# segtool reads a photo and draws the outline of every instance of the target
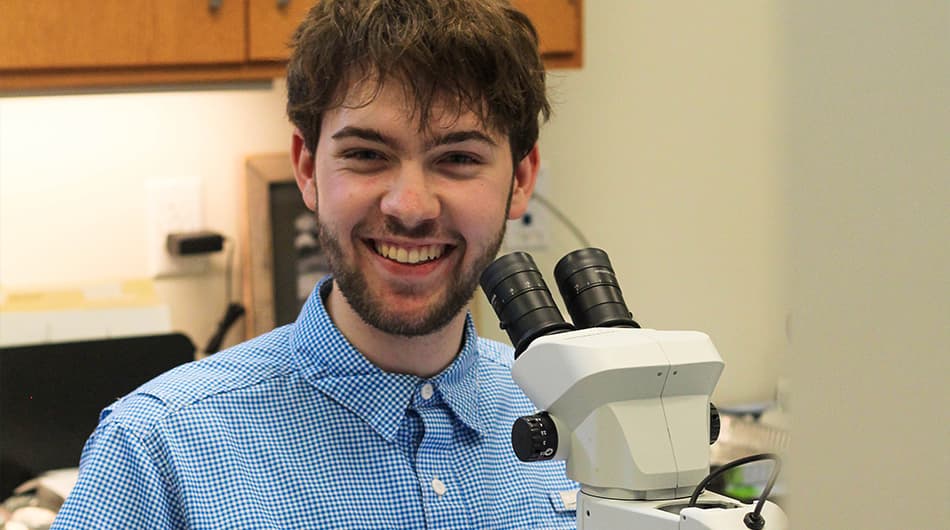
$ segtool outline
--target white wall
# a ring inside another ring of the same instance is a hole
[[[283,111],[285,89],[280,83],[187,89],[0,98],[0,284],[7,289],[65,287],[94,282],[147,277],[145,183],[151,178],[194,176],[203,179],[205,226],[236,239],[241,200],[239,187],[246,155],[288,150],[290,129]],[[188,334],[200,349],[213,333],[224,308],[224,254],[215,257],[213,270],[207,276],[160,280],[156,284],[160,297],[172,307],[172,327]],[[228,338],[234,343],[236,332]]]

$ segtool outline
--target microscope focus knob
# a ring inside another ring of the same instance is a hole
[[[557,451],[558,443],[557,431],[553,419],[545,412],[540,412],[534,415],[518,418],[513,425],[511,438],[512,446],[517,457],[524,462],[547,460],[552,459]]]
[[[721,425],[720,415],[717,408],[714,404],[710,403],[709,405],[710,411],[710,431],[709,435],[710,439],[710,445],[714,444],[718,439],[720,433]]]

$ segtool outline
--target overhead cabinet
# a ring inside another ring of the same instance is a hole
[[[548,67],[581,67],[582,54],[582,0],[513,0],[512,4],[523,12],[531,19],[539,34],[541,53]]]
[[[240,63],[244,61],[245,32],[244,25],[246,7],[243,2],[222,0],[204,4],[191,0],[72,0],[65,2],[50,0],[5,0],[3,21],[0,25],[0,64],[9,69],[48,69]]]
[[[69,0],[0,0],[0,90],[30,89],[266,79],[281,76],[289,53],[287,45],[293,31],[313,4],[313,0]],[[523,10],[535,23],[540,34],[542,53],[551,66],[581,66],[581,0],[514,0],[514,4]]]
[[[289,56],[288,43],[294,31],[314,3],[313,0],[248,0],[248,7],[249,12],[248,21],[248,53],[247,60],[252,61],[285,61]]]

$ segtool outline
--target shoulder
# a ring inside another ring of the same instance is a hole
[[[218,395],[238,392],[288,374],[292,371],[290,336],[290,326],[285,326],[201,360],[179,366],[153,379],[106,408],[100,416],[100,426],[120,422],[131,432],[143,435],[168,416],[178,413],[198,403]]]
[[[489,339],[482,337],[477,337],[477,347],[480,358],[486,360],[493,365],[510,370],[514,359],[513,354],[514,350],[511,346]]]
[[[511,370],[514,360],[514,349],[509,345],[479,337],[478,341],[479,361],[478,375],[480,391],[479,398],[484,403],[500,413],[506,418],[527,413],[534,409],[530,401],[513,379]],[[510,425],[506,420],[500,423]]]

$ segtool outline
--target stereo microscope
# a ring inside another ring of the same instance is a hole
[[[573,323],[565,322],[530,254],[519,252],[502,256],[486,269],[479,282],[516,350],[512,377],[541,412],[517,419],[512,429],[512,446],[519,459],[526,462],[553,459],[566,460],[567,475],[581,486],[577,499],[577,527],[582,530],[629,528],[655,530],[788,529],[786,513],[766,499],[777,475],[779,463],[775,455],[757,455],[728,464],[710,475],[709,448],[718,435],[720,417],[709,400],[725,364],[707,334],[694,331],[661,331],[641,328],[627,308],[606,252],[590,247],[566,255],[555,265],[555,280]],[[713,478],[727,469],[758,459],[775,459],[774,471],[759,501],[750,505],[704,489]]]

